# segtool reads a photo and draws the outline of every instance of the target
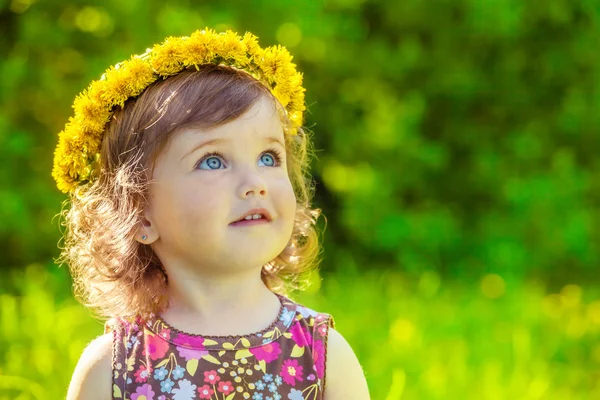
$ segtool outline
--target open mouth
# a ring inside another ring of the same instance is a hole
[[[250,216],[232,223],[231,225],[238,226],[251,225],[260,224],[264,224],[269,222],[270,221],[262,216],[254,217],[255,216]]]
[[[245,214],[244,216],[229,225],[249,225],[265,223],[272,221],[270,215],[265,209],[254,209]]]
[[[258,220],[260,219],[267,220],[267,219],[264,215],[260,214],[251,214],[253,215],[249,215],[235,222],[248,221]]]

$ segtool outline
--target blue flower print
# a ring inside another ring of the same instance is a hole
[[[298,306],[297,309],[304,318],[307,319],[310,317],[316,317],[317,314],[319,314],[315,311],[302,306]]]
[[[271,382],[273,381],[273,377],[272,374],[265,374],[263,378],[265,382]]]
[[[261,390],[263,390],[265,387],[265,383],[262,382],[262,380],[260,380],[255,383],[255,385],[256,389]]]
[[[282,380],[281,376],[277,375],[279,376],[276,376],[274,382],[275,380],[275,382],[278,386],[282,384]]]
[[[133,345],[134,344],[138,341],[138,337],[136,336],[132,336],[130,340],[126,343],[126,347],[127,349],[131,349]]]
[[[274,393],[273,395],[273,399],[276,400],[281,400],[281,395],[277,393]]]
[[[288,399],[291,400],[305,400],[305,399],[301,391],[296,389],[291,389],[291,391],[288,395]]]
[[[174,385],[174,382],[170,379],[166,379],[166,380],[161,382],[161,391],[164,393],[171,393],[171,391]]]
[[[132,382],[131,378],[128,378],[127,380],[127,384],[130,384]]]
[[[175,379],[180,379],[183,377],[185,370],[184,368],[178,365],[173,371],[172,373],[172,377]]]
[[[255,392],[252,397],[252,400],[263,400],[263,394],[261,393]]]
[[[268,396],[264,399],[267,400],[273,400],[273,398],[269,396]]]
[[[190,400],[196,398],[196,394],[195,393],[197,385],[192,384],[188,379],[183,379],[179,381],[179,388],[173,389],[174,396],[172,400]]]
[[[168,373],[168,372],[165,367],[161,367],[161,368],[155,370],[154,374],[154,378],[162,381],[163,380],[164,380]]]
[[[268,386],[269,391],[273,393],[275,393],[277,389],[277,388],[276,384],[272,382]]]
[[[294,316],[294,311],[292,310],[288,310],[285,306],[282,312],[282,315],[280,316],[280,320],[283,321],[286,326],[289,325],[289,324]]]

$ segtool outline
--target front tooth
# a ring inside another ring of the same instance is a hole
[[[251,218],[256,219],[260,219],[261,217],[261,215],[260,214],[256,214]]]
[[[247,216],[243,219],[248,220],[252,220],[253,219],[252,215],[248,215],[250,216]]]

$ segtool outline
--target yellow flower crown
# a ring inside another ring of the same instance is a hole
[[[129,59],[109,68],[99,80],[94,81],[76,97],[73,106],[75,112],[59,135],[59,140],[54,156],[53,176],[59,189],[65,193],[71,192],[79,185],[93,181],[92,172],[98,163],[100,147],[106,126],[116,106],[123,107],[126,100],[140,95],[147,87],[160,78],[165,79],[192,66],[197,67],[203,64],[227,65],[247,72],[267,86],[285,109],[292,126],[291,134],[295,134],[302,124],[305,90],[302,86],[302,74],[298,72],[289,52],[281,45],[263,48],[258,45],[257,37],[248,32],[242,37],[231,31],[220,33],[208,29],[192,33],[189,37],[168,37],[162,44],[158,44],[141,55],[134,55]]]

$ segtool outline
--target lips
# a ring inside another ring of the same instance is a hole
[[[267,209],[261,208],[259,209],[253,209],[249,211],[244,214],[239,218],[233,222],[231,223],[233,224],[238,223],[244,221],[264,221],[268,222],[272,219],[270,214]],[[254,220],[245,220],[246,217],[250,215],[250,216],[255,214],[259,214],[263,217],[260,219]]]

